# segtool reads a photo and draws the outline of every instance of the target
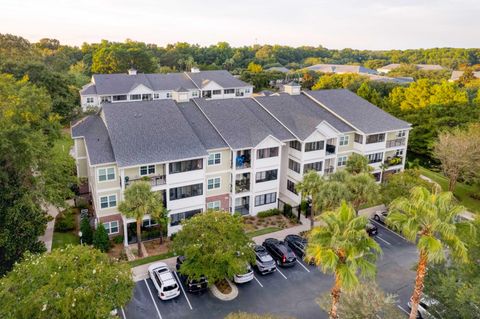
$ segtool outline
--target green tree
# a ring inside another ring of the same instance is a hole
[[[471,234],[473,229],[469,223],[456,222],[459,214],[464,211],[464,207],[456,205],[452,192],[431,192],[422,187],[414,187],[408,198],[401,197],[393,201],[390,206],[390,212],[387,218],[387,224],[400,231],[406,239],[416,244],[419,251],[419,261],[417,267],[414,290],[411,299],[411,308],[410,319],[416,319],[419,301],[423,291],[424,281],[427,271],[428,263],[436,263],[445,260],[445,250],[448,249],[453,259],[463,262],[468,261],[467,246],[459,235],[460,233],[470,231]]]
[[[91,226],[88,218],[84,218],[81,220],[80,229],[81,233],[82,231],[82,240],[85,244],[89,245],[93,244],[93,237],[94,233]]]
[[[143,257],[143,253],[141,247],[141,228],[144,216],[153,212],[155,215],[159,216],[163,213],[158,212],[164,210],[162,197],[160,193],[151,191],[151,184],[146,181],[139,181],[134,183],[125,190],[124,195],[124,201],[121,202],[118,210],[128,217],[135,218],[136,222],[137,241],[138,253],[140,257]]]
[[[346,181],[347,187],[350,193],[351,202],[353,207],[357,213],[362,205],[374,202],[379,198],[380,188],[373,177],[370,173],[359,173],[361,174],[352,175],[348,176]]]
[[[248,65],[247,70],[252,73],[259,73],[263,71],[263,70],[262,66],[253,62],[250,62]]]
[[[307,259],[311,259],[325,273],[333,273],[335,278],[331,293],[332,298],[329,313],[330,318],[335,319],[339,318],[338,313],[338,306],[342,290],[349,290],[355,288],[359,283],[359,276],[364,277],[374,277],[376,270],[375,261],[378,253],[381,252],[380,246],[367,234],[366,230],[367,218],[363,216],[357,217],[352,207],[343,202],[337,211],[333,211],[325,213],[320,216],[323,225],[314,228],[310,234],[307,249]]]
[[[164,230],[166,230],[168,223],[169,220],[168,211],[164,206],[162,196],[158,193],[157,192],[158,196],[156,195],[154,196],[159,197],[155,199],[159,205],[154,207],[154,209],[150,211],[150,215],[153,220],[158,223],[160,231],[160,244],[164,243],[163,242],[163,236]]]
[[[316,200],[324,182],[321,176],[315,171],[311,170],[304,174],[302,181],[298,183],[295,188],[297,192],[300,192],[303,200],[309,198],[311,201],[312,207],[310,215],[310,226],[311,230],[314,227],[315,213],[317,206]]]
[[[51,204],[57,207],[66,207],[65,199],[72,195],[68,186],[76,180],[73,176],[74,168],[74,162],[68,154],[69,150],[59,146],[60,126],[58,117],[51,113],[51,101],[46,91],[33,85],[26,79],[17,82],[12,76],[0,74],[0,143],[0,212],[0,276],[9,271],[15,262],[21,259],[24,253],[28,251],[35,253],[45,251],[44,243],[38,241],[38,237],[44,234],[48,217],[44,210],[45,204]]]
[[[244,231],[242,217],[232,215],[228,212],[216,211],[207,211],[207,212],[199,214],[183,222],[182,228],[175,236],[173,242],[173,250],[176,254],[185,256],[186,258],[180,269],[181,273],[192,279],[198,279],[202,276],[206,276],[210,283],[215,283],[226,278],[232,278],[236,274],[244,272],[247,263],[253,263],[255,259],[254,253],[250,246],[251,241]]]
[[[102,223],[99,223],[94,233],[92,242],[94,247],[98,249],[103,252],[108,252],[110,248],[110,243],[107,231],[106,230]]]
[[[409,196],[411,189],[416,186],[421,186],[431,190],[432,184],[425,180],[420,177],[420,172],[415,169],[408,169],[406,170],[395,174],[391,174],[387,176],[384,183],[381,188],[381,195],[384,203],[389,204],[397,198],[401,197],[405,197]]]
[[[347,171],[352,174],[367,173],[371,171],[372,169],[369,165],[368,160],[366,157],[360,154],[356,153],[352,153],[347,159],[346,168]]]
[[[378,106],[381,106],[383,102],[382,98],[377,90],[370,86],[368,82],[363,82],[360,86],[356,92],[356,94],[363,98],[367,100],[371,103]]]
[[[48,254],[36,255],[27,254],[23,261],[15,265],[14,270],[0,280],[0,317],[7,319],[12,318],[108,318],[111,311],[116,308],[125,305],[131,298],[134,285],[128,264],[112,262],[108,256],[95,249],[86,246],[79,245],[55,250]]]

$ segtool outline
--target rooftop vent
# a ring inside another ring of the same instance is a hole
[[[133,68],[132,68],[128,70],[128,74],[131,75],[137,75],[137,70]]]
[[[200,69],[196,67],[192,67],[191,69],[191,73],[199,73],[200,71]]]

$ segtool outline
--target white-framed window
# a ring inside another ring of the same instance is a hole
[[[346,156],[339,156],[338,158],[337,165],[338,167],[345,166],[347,162],[347,158],[349,157]]]
[[[404,149],[398,149],[397,151],[396,149],[396,154],[394,155],[399,157],[404,155]]]
[[[222,91],[223,90],[213,90],[212,93],[212,95],[220,95]]]
[[[142,99],[142,95],[140,94],[130,94],[129,98],[131,99],[129,100],[140,100]]]
[[[166,94],[166,98],[171,98],[172,97],[172,93],[171,92],[167,92]]]
[[[153,96],[154,99],[159,99],[160,98],[160,94],[158,93],[154,93]]]
[[[99,182],[110,181],[115,180],[116,176],[115,175],[115,168],[113,167],[110,167],[106,168],[99,168],[97,172],[98,172],[98,180]]]
[[[145,221],[144,219],[142,223],[143,227],[150,227],[158,225],[158,224],[155,220],[151,219],[146,219]]]
[[[150,165],[146,166],[140,166],[139,172],[140,170],[140,175],[143,176],[148,175],[155,174],[155,165]]]
[[[397,137],[399,138],[407,136],[406,135],[406,131],[404,130],[399,131],[397,133]]]
[[[250,88],[245,88],[244,92],[246,93],[250,93]]]
[[[255,206],[260,206],[268,204],[275,203],[276,201],[276,192],[272,193],[269,193],[261,195],[255,196]]]
[[[208,190],[219,189],[221,186],[221,178],[219,177],[213,177],[215,178],[208,179],[207,182],[207,188]]]
[[[208,202],[207,205],[207,209],[216,210],[220,210],[221,204],[221,202],[219,201],[214,201],[212,202]]]
[[[101,209],[105,209],[115,207],[117,206],[117,197],[114,193],[113,195],[101,196],[100,199],[100,205]]]
[[[119,222],[117,221],[109,221],[111,222],[107,222],[103,223],[103,225],[109,235],[115,234],[119,233]]]
[[[208,163],[207,161],[208,166],[218,165],[221,164],[221,153],[210,153],[208,157]]]
[[[93,102],[94,104],[94,98],[92,97],[87,97],[86,99],[86,103],[92,104]]]
[[[339,140],[339,146],[345,146],[349,144],[349,136],[347,135],[345,136],[341,136]]]
[[[198,97],[198,91],[194,90],[193,92],[192,90],[192,97]]]
[[[235,89],[224,89],[224,94],[234,94],[235,93]]]

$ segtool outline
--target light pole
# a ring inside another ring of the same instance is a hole
[[[82,239],[82,231],[79,231],[78,234],[80,238],[80,244],[82,245],[83,244]]]

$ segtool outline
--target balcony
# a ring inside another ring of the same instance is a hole
[[[336,153],[336,147],[335,145],[327,144],[326,145],[326,155],[332,155]]]
[[[152,187],[157,186],[165,185],[166,183],[166,175],[159,175],[150,177],[145,177],[134,179],[129,179],[127,175],[127,177],[125,177],[125,186],[126,188],[133,183],[139,181],[150,181]]]
[[[400,165],[403,163],[403,157],[399,156],[393,156],[391,157],[387,157],[384,162],[384,164],[388,167]]]
[[[325,167],[324,171],[324,175],[328,175],[333,173],[334,171],[334,166],[328,166],[330,167]]]
[[[237,174],[235,184],[235,192],[237,193],[241,193],[250,191],[250,173],[246,173],[242,174]]]
[[[392,140],[388,140],[386,143],[386,147],[389,148],[403,146],[406,144],[406,139],[404,136],[403,138],[399,138]]]
[[[242,215],[248,215],[249,213],[249,204],[244,204],[246,205],[236,206],[235,207],[235,213],[240,213]]]
[[[249,150],[244,150],[242,151],[237,151],[235,162],[236,168],[239,169],[250,168],[251,166],[251,151]]]

